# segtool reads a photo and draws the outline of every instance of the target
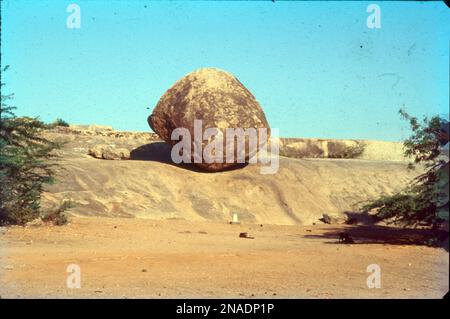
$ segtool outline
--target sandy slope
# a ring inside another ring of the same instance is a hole
[[[60,175],[58,183],[50,187],[45,197],[52,203],[58,203],[64,198],[72,199],[77,205],[72,211],[76,215],[112,216],[152,218],[184,218],[188,220],[205,220],[228,221],[233,213],[237,213],[240,219],[245,222],[280,224],[312,224],[325,213],[334,214],[355,210],[362,201],[399,190],[420,172],[406,170],[406,162],[394,161],[311,159],[292,159],[281,157],[279,171],[273,175],[261,175],[259,165],[252,165],[231,171],[215,173],[205,173],[175,166],[167,163],[168,151],[162,143],[149,144],[149,140],[98,136],[79,136],[56,134],[52,138],[65,139],[68,143],[62,152],[64,169]],[[95,159],[87,155],[89,147],[100,143],[111,144],[130,149],[135,160],[121,161],[112,161]]]
[[[0,243],[2,254],[0,261],[0,294],[2,298],[54,297],[127,298],[143,297],[159,298],[194,297],[219,298],[227,297],[272,298],[441,298],[448,289],[448,252],[443,249],[407,244],[412,240],[423,238],[424,232],[381,227],[345,226],[356,241],[354,245],[337,244],[337,234],[344,226],[318,225],[314,226],[248,225],[232,225],[214,222],[191,222],[183,220],[160,220],[88,217],[90,218],[75,218],[70,225],[58,227],[24,228],[16,227],[0,230]],[[67,266],[74,263],[81,267],[81,289],[67,289]],[[366,270],[369,264],[378,264],[381,268],[381,288],[368,289],[366,281],[369,274]],[[243,239],[238,236],[241,231],[247,231],[255,239]]]

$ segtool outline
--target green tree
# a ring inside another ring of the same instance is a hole
[[[14,113],[15,107],[8,104],[13,98],[13,94],[2,95],[1,93],[0,120],[0,224],[14,224],[23,225],[29,221],[41,216],[40,201],[44,184],[53,182],[56,156],[53,151],[61,146],[60,144],[50,141],[44,137],[42,133],[53,126],[44,123],[37,118],[23,117],[16,117]],[[5,66],[1,72],[5,72],[9,66]],[[2,89],[5,83],[1,83]]]
[[[447,219],[448,217],[448,183],[449,179],[448,170],[448,159],[441,156],[441,146],[448,137],[442,140],[443,133],[442,128],[443,124],[449,122],[438,116],[430,118],[425,117],[421,123],[416,117],[411,116],[402,108],[399,112],[401,116],[409,122],[412,131],[412,135],[404,141],[404,152],[406,156],[413,158],[414,162],[409,165],[410,170],[416,165],[420,164],[424,166],[425,172],[414,179],[412,183],[402,191],[391,196],[383,196],[361,207],[363,212],[376,211],[375,217],[381,220],[388,220],[405,225],[416,225],[421,224],[436,225],[443,221],[441,216],[437,213],[447,210]]]

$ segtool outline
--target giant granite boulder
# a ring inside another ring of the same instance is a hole
[[[258,148],[249,152],[249,139],[245,137],[245,161],[252,157],[262,147],[266,144],[270,134],[270,129],[263,111],[255,98],[236,77],[225,71],[213,68],[203,68],[190,73],[179,80],[161,97],[153,112],[148,118],[149,125],[161,138],[172,145],[176,144],[179,140],[171,141],[171,135],[173,130],[177,128],[186,128],[192,136],[191,161],[194,162],[194,120],[202,120],[202,132],[209,128],[217,128],[223,135],[223,163],[207,163],[204,159],[199,163],[193,164],[209,171],[220,171],[228,168],[237,165],[236,142],[234,148],[234,162],[228,164],[225,159],[227,155],[226,128],[240,128],[244,130],[251,128],[257,129],[266,128],[267,137],[259,139]],[[212,139],[201,141],[203,150],[204,149]]]

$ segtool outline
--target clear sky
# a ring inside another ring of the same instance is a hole
[[[112,125],[117,130],[150,131],[146,119],[162,95],[177,79],[200,67],[217,67],[233,73],[255,96],[260,103],[271,126],[279,128],[281,136],[302,137],[400,140],[408,135],[407,127],[396,112],[403,106],[414,116],[448,114],[449,100],[449,57],[450,9],[442,2],[375,2],[381,7],[381,29],[369,29],[366,24],[368,2],[222,2],[202,1],[198,2],[112,1],[2,1],[2,36],[1,41],[2,65],[12,65],[3,77],[7,90],[14,92],[18,115],[40,116],[46,122],[59,117],[71,123]],[[67,7],[72,2],[81,7],[81,29],[66,28]]]

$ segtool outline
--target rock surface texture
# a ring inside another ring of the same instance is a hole
[[[262,109],[254,97],[235,76],[229,73],[215,68],[204,68],[193,72],[178,80],[161,98],[152,113],[148,118],[149,125],[161,138],[172,145],[176,144],[179,140],[171,141],[171,134],[175,128],[186,128],[191,136],[191,161],[194,162],[194,120],[202,120],[202,133],[209,128],[217,128],[223,136],[223,157],[220,152],[214,154],[219,158],[223,158],[223,163],[208,163],[204,160],[194,164],[208,171],[219,171],[237,165],[236,143],[233,139],[234,149],[230,143],[226,144],[226,128],[255,129],[256,133],[262,128],[267,129],[267,138],[262,137],[259,141],[259,147],[264,146],[270,135],[270,129]],[[246,162],[256,153],[257,149],[249,151],[249,139],[245,137],[245,158]],[[227,145],[230,153],[233,149],[234,162],[226,163]],[[208,140],[202,140],[202,151],[210,142],[214,141],[214,137]]]

